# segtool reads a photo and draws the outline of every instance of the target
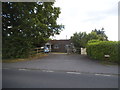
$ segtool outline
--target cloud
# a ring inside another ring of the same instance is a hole
[[[114,40],[117,39],[117,35],[118,27],[117,23],[118,23],[117,19],[118,15],[118,1],[120,0],[76,0],[72,1],[66,0],[56,0],[55,6],[57,6],[61,8],[61,13],[59,18],[57,22],[61,24],[65,25],[65,30],[61,32],[61,34],[56,36],[57,39],[61,39],[66,38],[66,34],[69,38],[73,33],[82,31],[81,32],[85,31],[88,32],[92,32],[90,31],[96,28],[101,29],[103,27],[104,27],[108,36],[110,40]],[[113,32],[114,30],[114,34]]]

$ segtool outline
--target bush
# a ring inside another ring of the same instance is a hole
[[[99,42],[101,41],[97,39],[91,39],[93,40],[89,40],[88,43],[92,43]]]
[[[101,41],[93,42],[89,41],[87,45],[87,55],[92,58],[94,59],[101,60],[106,60],[104,56],[105,55],[110,55],[109,59],[108,60],[108,61],[113,62],[115,62],[120,63],[120,59],[118,57],[120,54],[120,40],[119,42],[115,41]]]
[[[16,38],[16,39],[9,40],[3,43],[2,44],[3,48],[2,46],[2,59],[7,59],[20,58],[25,58],[29,56],[30,55],[31,47],[32,49],[31,43],[30,45],[27,41],[26,43],[26,40],[21,40],[20,38]]]

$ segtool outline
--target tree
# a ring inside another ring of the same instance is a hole
[[[86,32],[82,32],[76,33],[78,32],[74,33],[72,37],[71,38],[72,43],[73,41],[75,48],[76,46],[76,50],[77,48],[79,53],[81,50],[80,48],[84,47],[83,48],[86,46],[87,40],[87,36]]]
[[[104,41],[108,41],[108,38],[105,33],[104,28],[100,29],[102,30],[96,30],[98,29],[92,30],[91,34],[93,32],[94,32],[98,35],[98,39]]]
[[[94,39],[98,39],[98,37],[97,33],[92,31],[92,32],[88,34],[87,39],[87,41]]]
[[[103,27],[101,30],[97,30],[97,29],[91,31],[91,33],[86,34],[88,33],[84,32],[74,33],[72,37],[71,35],[71,41],[75,44],[73,45],[77,48],[85,48],[88,42],[88,41],[92,40],[96,40],[100,41],[98,40],[103,41],[107,41],[107,37],[105,33],[105,31],[103,31],[104,29]]]
[[[2,10],[3,8],[2,15],[2,24],[3,32],[2,30],[3,44],[3,56],[4,58],[8,58],[12,57],[14,58],[19,57],[23,57],[28,56],[30,51],[36,44],[40,46],[44,44],[48,39],[51,35],[58,34],[59,34],[62,29],[64,28],[63,25],[58,25],[56,21],[59,16],[60,12],[60,8],[58,7],[54,7],[53,5],[55,4],[52,2],[26,2],[28,3],[22,2],[5,2],[3,3],[2,4]]]

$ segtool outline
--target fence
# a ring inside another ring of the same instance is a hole
[[[44,51],[44,49],[42,49],[38,47],[39,48],[34,48],[31,53],[31,55],[38,54],[39,53],[43,53]]]

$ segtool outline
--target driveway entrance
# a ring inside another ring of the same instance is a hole
[[[30,61],[26,61],[14,63],[3,63],[3,68],[16,68],[25,69],[23,68],[29,69],[33,69],[48,70],[64,71],[82,72],[85,73],[101,73],[114,74],[118,74],[118,66],[116,65],[104,65],[100,63],[97,61],[90,59],[86,56],[85,55],[73,54],[69,55],[62,53],[52,53],[47,56],[40,59]]]

